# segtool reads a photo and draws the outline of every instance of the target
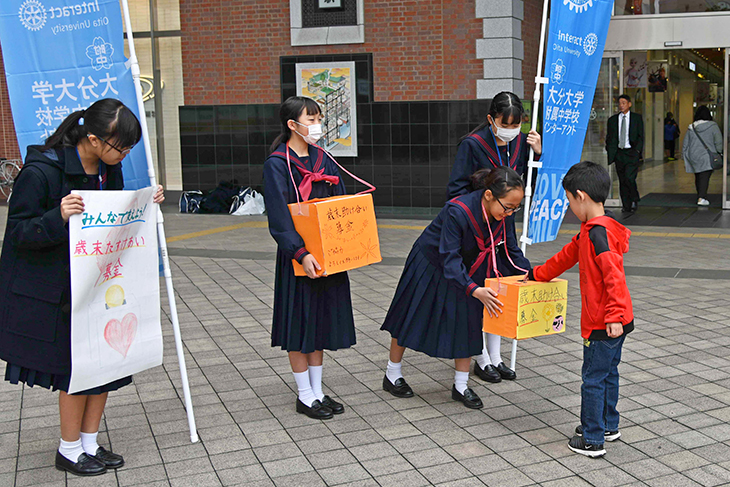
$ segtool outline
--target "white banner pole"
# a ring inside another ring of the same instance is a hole
[[[547,83],[548,79],[542,76],[541,77],[543,64],[546,39],[547,23],[549,8],[549,0],[544,0],[540,39],[540,43],[533,98],[531,130],[536,130],[540,106],[541,94],[541,86]],[[542,162],[534,160],[534,150],[530,147],[528,163],[528,169],[525,193],[525,198],[522,233],[520,238],[522,253],[526,254],[527,245],[533,243],[528,237],[528,232],[531,198],[533,189],[532,187],[533,169],[542,167]],[[513,338],[510,366],[511,370],[515,370],[516,362],[517,340]]]
[[[182,383],[185,404],[190,432],[191,442],[196,443],[198,439],[186,366],[180,331],[176,304],[167,248],[164,226],[164,218],[158,204],[157,206],[157,230],[159,247],[163,262],[165,283],[168,296],[172,324]],[[151,186],[156,186],[156,181],[145,111],[140,81],[140,69],[135,49],[128,4],[128,0],[121,0],[130,55],[129,60],[135,87],[140,122],[150,181]]]

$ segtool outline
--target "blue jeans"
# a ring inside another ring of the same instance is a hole
[[[584,340],[581,394],[581,420],[584,438],[587,444],[604,444],[604,431],[613,431],[618,430],[619,414],[616,408],[619,394],[619,381],[618,364],[620,363],[622,347],[626,335],[622,335],[617,338],[605,340]]]

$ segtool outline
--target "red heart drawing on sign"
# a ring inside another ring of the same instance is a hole
[[[115,350],[121,354],[126,358],[129,349],[136,335],[138,321],[135,313],[127,313],[120,323],[117,319],[110,320],[105,327],[104,333],[104,337],[107,343]]]

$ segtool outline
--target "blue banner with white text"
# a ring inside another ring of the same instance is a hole
[[[101,98],[118,98],[139,117],[133,80],[124,52],[124,41],[119,0],[1,0],[0,5],[0,39],[9,95],[18,142],[23,154],[28,145],[42,144],[67,115],[86,108]],[[138,189],[150,185],[143,143],[139,143],[122,162],[126,189]]]
[[[549,79],[543,90],[543,148],[542,165],[533,193],[533,198],[530,210],[528,235],[534,243],[551,241],[556,238],[561,224],[568,207],[562,180],[568,169],[580,160],[613,6],[613,0],[552,0],[551,5],[549,31],[546,46],[545,76]]]

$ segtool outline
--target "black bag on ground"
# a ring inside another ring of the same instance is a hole
[[[207,195],[200,204],[200,213],[204,213],[208,214],[215,213],[221,213],[228,214],[233,202],[233,198],[239,194],[241,187],[233,182],[227,181],[221,181],[218,186]]]

